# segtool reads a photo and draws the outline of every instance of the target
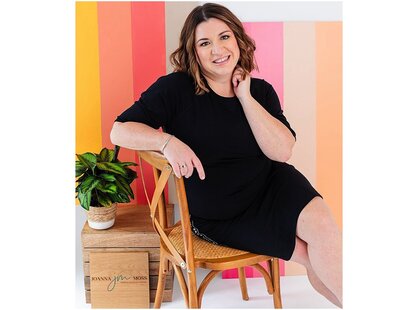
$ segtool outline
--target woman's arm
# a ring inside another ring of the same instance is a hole
[[[295,141],[294,137],[288,128],[264,109],[254,98],[250,96],[240,100],[245,114],[254,135],[259,146],[265,155],[271,159],[276,161],[285,162],[290,159]]]
[[[234,91],[242,105],[245,115],[259,146],[265,155],[271,159],[276,161],[285,162],[291,157],[293,147],[295,142],[295,138],[287,127],[274,117],[267,111],[251,96],[250,89],[250,78],[249,74],[244,80],[241,77],[241,69],[236,69],[232,77],[232,80]]]
[[[179,177],[184,176],[188,178],[192,175],[194,168],[196,168],[200,178],[204,180],[205,176],[203,167],[199,159],[192,150],[192,149],[176,137],[171,137],[171,135],[157,130],[145,124],[137,122],[115,122],[112,128],[110,135],[111,141],[114,145],[118,145],[127,148],[137,150],[148,150],[163,151],[163,153],[171,165],[176,176]],[[183,169],[179,168],[182,166],[186,167]]]
[[[169,134],[160,131],[155,129],[145,124],[136,122],[115,122],[112,128],[110,135],[111,142],[115,145],[118,145],[126,148],[138,150],[148,150],[161,151],[162,146],[168,138]]]

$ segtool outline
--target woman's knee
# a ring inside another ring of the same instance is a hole
[[[320,242],[325,242],[332,234],[335,235],[338,233],[338,229],[337,225],[329,208],[325,203],[321,197],[316,197],[310,201],[302,211],[299,216],[297,224],[297,235],[306,242],[310,244],[314,244]]]

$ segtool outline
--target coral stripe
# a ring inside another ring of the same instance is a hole
[[[82,153],[90,151],[97,152],[101,147],[101,119],[100,96],[99,67],[99,61],[97,15],[97,7],[96,3],[84,2],[77,2],[76,5],[76,153]]]
[[[131,21],[132,42],[132,59],[133,67],[132,84],[134,92],[134,100],[139,99],[140,95],[144,91],[160,77],[166,73],[165,36],[165,2],[131,2],[132,22]],[[152,195],[154,189],[152,168],[148,165],[144,163],[143,168],[144,177],[146,181],[146,185],[149,195]],[[137,185],[137,203],[147,203],[143,189],[142,182],[138,180]]]
[[[109,137],[112,126],[115,119],[120,113],[133,103],[132,76],[132,54],[131,31],[131,10],[130,3],[126,2],[98,2],[99,52],[100,50],[100,72],[101,94],[102,143],[104,147],[113,147]],[[125,161],[133,161],[133,152],[122,148],[118,159]],[[137,182],[133,182],[132,187],[135,194]]]
[[[342,22],[316,22],[316,55],[317,71],[316,75],[317,121],[317,188],[333,212],[335,219],[340,227],[342,227]]]

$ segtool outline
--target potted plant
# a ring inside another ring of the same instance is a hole
[[[117,145],[114,150],[103,148],[99,154],[88,152],[81,154],[76,154],[77,158],[75,167],[76,171],[76,195],[82,207],[87,210],[89,227],[96,229],[106,229],[112,226],[115,222],[116,204],[128,202],[135,198],[130,185],[137,176],[136,172],[127,166],[138,166],[133,162],[122,162],[117,159],[119,148]]]

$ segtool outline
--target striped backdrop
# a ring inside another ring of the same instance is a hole
[[[76,2],[76,153],[97,152],[103,147],[113,147],[108,136],[115,118],[130,105],[160,76],[173,72],[167,58],[177,46],[180,30],[187,15],[196,6],[196,2]],[[248,22],[244,21],[245,30],[257,42],[256,58],[260,72],[252,72],[253,76],[263,78],[271,83],[276,90],[287,118],[297,133],[297,141],[290,163],[303,173],[323,196],[332,210],[338,224],[342,228],[342,22]],[[281,275],[305,274],[304,268],[298,264],[281,261]],[[137,179],[132,185],[137,203],[146,203],[141,181]],[[120,154],[120,160],[138,161],[134,152],[123,149]],[[258,272],[248,267],[246,271],[247,277],[259,276]],[[146,166],[144,179],[151,180],[153,172]],[[234,270],[224,272],[223,277],[234,277],[238,274]],[[173,204],[175,199],[171,193],[170,200]],[[149,184],[149,188],[151,193],[153,186]]]

